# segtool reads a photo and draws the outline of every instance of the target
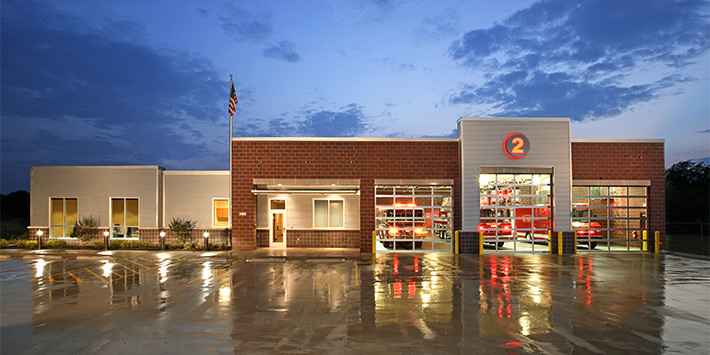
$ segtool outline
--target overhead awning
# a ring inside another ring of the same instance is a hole
[[[263,195],[286,194],[299,194],[322,195],[360,195],[360,189],[321,189],[317,190],[313,189],[255,189],[250,191],[256,195]]]

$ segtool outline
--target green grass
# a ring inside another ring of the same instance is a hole
[[[666,234],[666,250],[673,251],[710,256],[710,236],[706,234],[703,236],[691,234]]]

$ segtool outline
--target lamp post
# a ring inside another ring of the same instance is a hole
[[[103,231],[104,241],[105,250],[108,250],[109,246],[109,234],[110,234],[108,230]]]
[[[209,232],[205,231],[203,234],[204,240],[204,246],[205,250],[209,250]]]
[[[159,234],[160,236],[160,242],[161,250],[165,250],[165,246],[164,239],[166,234],[165,231],[161,230]]]
[[[36,233],[38,240],[38,242],[37,249],[41,249],[41,240],[43,233],[43,231],[42,230],[38,230]]]

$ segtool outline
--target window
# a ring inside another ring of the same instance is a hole
[[[138,238],[139,218],[139,202],[137,198],[111,198],[111,216],[112,238]]]
[[[314,228],[340,228],[344,227],[344,200],[314,200]]]
[[[228,227],[228,222],[229,218],[228,213],[228,199],[213,199],[213,227]]]
[[[50,218],[51,220],[50,237],[57,238],[70,237],[75,225],[77,221],[77,198],[51,198],[50,207]]]

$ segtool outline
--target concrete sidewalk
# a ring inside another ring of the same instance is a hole
[[[271,248],[259,248],[252,250],[209,251],[199,250],[194,251],[180,250],[101,250],[79,249],[4,249],[0,250],[0,259],[35,257],[71,259],[122,256],[130,254],[157,253],[165,252],[170,253],[178,252],[188,254],[187,258],[198,258],[213,257],[233,259],[275,259],[294,260],[317,259],[341,259],[354,260],[371,259],[373,254],[365,253],[360,253],[359,249],[353,248],[283,248],[279,249]]]

